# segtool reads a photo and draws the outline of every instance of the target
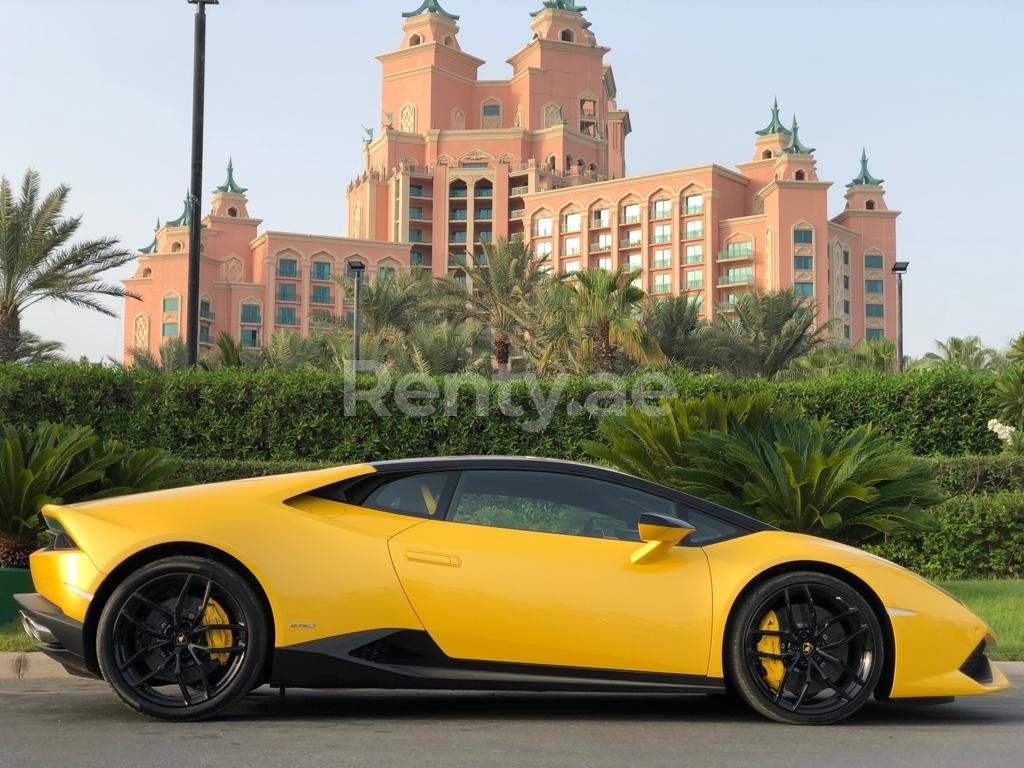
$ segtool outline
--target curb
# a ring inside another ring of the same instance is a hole
[[[6,652],[0,654],[0,681],[57,679],[71,677],[59,663],[39,652],[21,653]],[[994,664],[1017,685],[1024,685],[1024,661],[1010,662],[1001,661]]]

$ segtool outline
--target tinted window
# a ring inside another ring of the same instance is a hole
[[[449,519],[455,522],[504,528],[631,541],[638,541],[637,524],[640,513],[649,512],[672,516],[676,507],[673,501],[601,480],[555,473],[520,471],[464,471],[454,494]]]
[[[362,500],[361,505],[367,507],[406,514],[428,517],[437,516],[439,504],[442,498],[449,475],[445,473],[434,473],[406,476],[385,482],[374,489]]]

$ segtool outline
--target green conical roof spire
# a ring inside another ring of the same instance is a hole
[[[188,193],[186,193],[184,200],[184,205],[182,214],[177,219],[167,222],[167,227],[185,227],[190,226],[191,220],[191,207]]]
[[[244,194],[247,190],[236,183],[233,173],[233,161],[230,157],[227,169],[227,179],[223,185],[216,187],[215,191],[218,192],[240,194]]]
[[[536,17],[546,9],[554,9],[580,13],[586,11],[588,7],[576,5],[575,0],[544,0],[542,9],[535,12],[531,13],[531,17]]]
[[[155,235],[150,245],[145,248],[138,249],[140,254],[150,254],[155,253],[156,249],[157,241]],[[154,231],[155,232],[159,231],[161,227],[161,223],[158,217]]]
[[[436,13],[453,21],[458,21],[460,16],[447,12],[442,8],[437,0],[424,0],[417,10],[401,14],[403,18],[409,18],[421,15],[425,13]]]
[[[777,134],[790,135],[791,131],[784,126],[781,122],[779,114],[779,106],[776,98],[771,109],[772,115],[771,122],[766,128],[756,131],[756,135],[765,136]]]
[[[794,116],[791,130],[788,132],[790,136],[790,144],[781,151],[787,154],[812,154],[816,149],[807,147],[803,145],[799,138],[798,133],[799,126],[795,115]]]
[[[866,148],[862,152],[860,174],[850,183],[846,185],[848,188],[859,185],[868,185],[879,186],[884,183],[884,180],[873,177],[868,170],[868,158],[866,154]]]

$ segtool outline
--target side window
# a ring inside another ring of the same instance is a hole
[[[503,528],[639,542],[637,524],[640,514],[647,512],[673,516],[675,505],[673,501],[601,480],[557,473],[501,470],[472,470],[463,472],[453,498],[449,519],[454,522]]]
[[[408,514],[426,517],[438,516],[440,504],[450,473],[432,473],[426,474],[410,475],[384,482],[370,491],[360,503],[361,506],[404,514]]]

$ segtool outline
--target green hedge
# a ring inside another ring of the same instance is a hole
[[[446,417],[441,407],[432,417],[416,418],[402,415],[388,396],[389,417],[378,416],[364,401],[354,416],[345,417],[345,390],[340,375],[312,370],[291,372],[223,370],[158,374],[92,365],[24,366],[0,366],[0,419],[29,425],[43,420],[91,426],[132,446],[162,446],[180,455],[206,458],[338,462],[450,454],[501,453],[583,458],[580,441],[594,436],[595,418],[565,406],[582,402],[599,387],[584,379],[570,379],[549,426],[538,432],[523,431],[521,423],[535,417],[536,411],[525,385],[513,385],[511,402],[526,408],[527,414],[517,420],[498,413],[496,389],[492,386],[490,412],[478,415],[472,391],[461,391],[458,417]],[[860,374],[812,382],[772,384],[756,380],[729,381],[680,373],[672,375],[681,396],[769,390],[781,400],[800,404],[813,416],[828,416],[837,431],[871,421],[921,455],[993,454],[1001,445],[985,426],[994,413],[992,378],[942,370],[897,376]],[[542,382],[545,397],[552,383]]]
[[[945,580],[1010,578],[1024,578],[1024,492],[1014,491],[972,496],[955,496],[933,511],[939,523],[939,530],[924,535],[892,540],[868,549],[930,578]]]

